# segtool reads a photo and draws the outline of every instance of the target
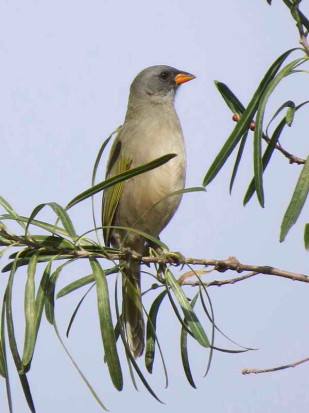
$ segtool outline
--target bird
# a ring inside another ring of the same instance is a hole
[[[165,65],[154,65],[139,72],[131,84],[125,120],[112,145],[106,169],[106,179],[154,160],[166,154],[176,154],[176,156],[163,165],[105,189],[103,194],[102,209],[102,222],[105,245],[110,246],[142,256],[149,244],[146,238],[136,231],[141,231],[157,238],[176,212],[181,199],[181,194],[169,195],[184,188],[186,171],[186,157],[184,141],[181,125],[174,106],[176,92],[180,85],[195,78],[193,74]],[[136,358],[143,354],[145,343],[145,330],[141,294],[140,265],[137,260],[129,259],[122,266],[122,312],[125,334],[131,355]],[[117,228],[117,227],[133,228],[133,231]]]

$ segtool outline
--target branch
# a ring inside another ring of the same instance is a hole
[[[301,164],[305,164],[305,161],[307,160],[298,157],[286,151],[279,143],[275,145],[275,148],[279,151],[288,159],[290,164],[291,164],[295,163],[299,165]],[[264,134],[263,133],[262,138],[269,144],[270,140],[271,139]]]
[[[308,361],[309,361],[309,357],[303,359],[290,364],[285,365],[277,367],[270,368],[264,369],[243,369],[242,372],[243,375],[252,374],[256,374],[272,372],[289,368],[293,368],[299,365]]]
[[[230,284],[234,284],[238,282],[252,277],[258,274],[259,273],[253,272],[241,276],[230,279],[221,280],[221,281],[216,280],[209,282],[202,282],[202,284],[206,287],[213,286],[217,286],[219,287],[223,285]],[[183,274],[178,280],[178,281],[180,285],[195,286],[201,285],[201,281],[187,281],[182,278],[187,278],[187,274]],[[192,275],[194,275],[194,271],[192,271]],[[206,271],[209,272],[211,271]]]
[[[262,266],[249,264],[242,264],[234,256],[224,260],[192,258],[187,258],[177,255],[177,260],[172,262],[169,253],[158,256],[135,256],[129,257],[141,263],[148,264],[187,265],[199,265],[205,267],[214,267],[211,269],[222,273],[230,270],[238,273],[249,272],[251,273],[233,279],[218,281],[212,281],[207,285],[216,285],[233,284],[259,274],[269,275],[281,277],[295,281],[309,283],[309,277],[308,275],[287,271],[266,265]],[[109,253],[103,248],[98,247],[94,250],[92,245],[88,245],[91,250],[87,250],[87,245],[73,249],[67,248],[58,248],[53,245],[49,246],[45,243],[39,242],[34,240],[34,236],[31,238],[9,234],[4,228],[0,229],[0,236],[7,240],[14,246],[18,247],[25,246],[29,248],[29,252],[34,251],[39,251],[43,256],[50,255],[66,255],[62,259],[75,258],[88,258],[93,257],[119,261],[128,259],[128,253]],[[195,281],[195,284],[191,281],[186,281],[185,278],[179,280],[183,285],[199,285],[200,281]],[[24,259],[25,257],[19,258]]]
[[[290,164],[294,163],[299,165],[301,164],[305,164],[306,160],[290,153],[282,147],[280,143],[276,143],[275,148],[280,152],[288,159]],[[262,136],[263,140],[264,140],[268,143],[270,142],[270,138],[263,133]],[[251,121],[250,128],[253,132],[255,128],[255,121]],[[234,113],[233,120],[237,122],[239,119],[239,115]]]

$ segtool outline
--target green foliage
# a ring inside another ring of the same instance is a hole
[[[292,225],[296,222],[299,215],[304,205],[308,195],[309,187],[309,156],[303,167],[295,188],[290,202],[284,216],[281,227],[280,242],[284,241],[287,234]],[[305,240],[305,244],[307,248],[307,246]]]
[[[248,138],[249,129],[254,130],[253,143],[253,154],[254,176],[249,184],[244,197],[245,206],[256,192],[260,206],[264,207],[264,198],[263,175],[276,149],[282,149],[277,143],[286,125],[291,126],[295,115],[298,110],[306,105],[308,101],[302,103],[296,106],[294,102],[290,100],[282,104],[274,114],[267,127],[264,124],[265,109],[270,96],[278,84],[287,76],[293,75],[297,68],[308,61],[307,56],[296,59],[289,63],[279,70],[285,60],[298,49],[291,49],[284,53],[272,64],[259,85],[251,100],[246,108],[229,88],[224,83],[216,81],[215,85],[226,103],[234,115],[237,124],[206,173],[203,183],[205,187],[213,180],[235,149],[239,146],[230,181],[230,193],[232,190],[241,160],[244,155],[245,144]],[[306,200],[309,186],[307,167],[304,167],[300,180],[297,185],[282,224],[280,237],[280,241],[283,241],[289,230],[296,221]],[[268,129],[269,125],[285,107],[287,109],[286,113],[279,123],[270,137],[268,135]],[[305,160],[300,159],[294,160],[291,154],[290,162],[304,164]],[[266,147],[262,156],[262,141],[266,141]]]
[[[7,355],[5,345],[5,330],[7,330],[10,349],[30,411],[35,411],[27,376],[35,350],[44,310],[46,319],[54,328],[57,336],[68,356],[92,394],[102,408],[106,408],[68,351],[58,329],[55,318],[57,301],[89,285],[90,289],[83,295],[74,312],[68,325],[67,336],[76,319],[76,315],[92,286],[96,285],[97,297],[97,308],[105,362],[110,374],[110,378],[116,389],[122,390],[123,386],[122,366],[118,355],[120,343],[116,343],[120,337],[128,363],[131,377],[135,386],[134,371],[153,397],[160,400],[146,379],[145,374],[131,354],[128,346],[121,314],[118,303],[117,276],[115,280],[115,310],[111,306],[111,299],[107,280],[108,276],[121,272],[121,266],[114,260],[113,255],[122,253],[119,250],[103,247],[99,241],[95,241],[87,236],[77,234],[72,221],[66,209],[55,203],[41,204],[36,207],[28,218],[20,216],[2,197],[0,202],[5,212],[0,218],[0,238],[3,251],[17,247],[19,251],[9,254],[10,262],[1,269],[3,273],[10,272],[3,304],[0,346],[0,373],[7,382],[9,405],[11,400],[9,381],[7,370]],[[156,327],[156,323],[164,297],[169,296],[172,307],[182,329],[182,337],[188,335],[206,349],[212,346],[209,341],[202,325],[183,289],[173,275],[172,264],[165,267],[162,280],[159,269],[155,267],[153,275],[160,284],[154,284],[152,289],[156,289],[158,285],[164,286],[165,290],[155,298],[149,310],[144,309],[147,321],[145,367],[148,373],[152,374],[158,348],[168,385],[168,375]],[[19,351],[15,336],[12,308],[13,285],[16,273],[22,266],[27,266],[27,277],[24,288],[25,327],[23,352]],[[80,259],[89,261],[91,273],[74,280],[57,292],[57,284],[65,268]],[[167,162],[175,155],[167,155],[146,165],[130,170],[130,178]],[[46,207],[51,207],[60,226],[38,220],[37,215]],[[71,207],[96,193],[99,186],[95,185],[76,197],[67,206]],[[184,369],[189,381],[193,380],[191,372],[189,377],[189,359],[184,356],[187,351],[187,340],[182,339],[180,350],[185,364]],[[139,231],[127,228],[122,229],[138,232],[162,250],[168,250],[167,246],[157,239]],[[15,234],[4,225],[5,221],[18,223],[22,229],[22,234]],[[177,193],[204,192],[204,188],[185,188]],[[115,183],[129,178],[126,173],[113,177]],[[99,184],[101,190],[111,184],[109,179]],[[46,234],[34,234],[33,229],[42,231]],[[178,307],[184,312],[182,317],[179,312]],[[45,262],[45,268],[40,268]],[[115,313],[116,319],[112,320]]]

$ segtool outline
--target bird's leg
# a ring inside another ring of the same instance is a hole
[[[125,248],[121,248],[121,250],[124,255],[125,266],[128,267],[126,266],[130,267],[130,264],[135,261],[140,261],[142,257],[142,255],[136,251],[129,247],[123,247]]]
[[[158,257],[163,259],[168,263],[172,265],[179,265],[183,263],[185,259],[185,258],[181,253],[177,251],[173,252],[173,251],[164,250],[161,248],[157,246],[155,249]]]
[[[159,282],[163,283],[165,282],[164,278],[164,274],[166,270],[168,264],[171,265],[178,265],[183,264],[185,258],[184,257],[181,253],[168,251],[163,249],[156,244],[149,242],[148,247],[150,257],[150,255],[155,256],[164,260],[164,262],[159,262],[156,267],[157,273],[157,278]]]

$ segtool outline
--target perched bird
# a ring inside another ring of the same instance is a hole
[[[172,67],[163,65],[157,65],[145,69],[137,75],[131,85],[127,110],[124,123],[113,144],[107,165],[106,178],[110,177],[149,162],[167,154],[176,154],[177,156],[158,168],[152,170],[115,185],[105,190],[103,196],[102,221],[104,228],[104,238],[106,245],[130,251],[135,254],[142,255],[147,245],[147,240],[136,232],[113,228],[107,226],[119,226],[132,228],[149,234],[154,237],[158,237],[163,228],[167,225],[177,209],[181,199],[181,195],[167,196],[175,191],[183,189],[185,184],[186,164],[185,150],[182,131],[174,106],[175,93],[180,84],[196,78],[192,74],[178,70]],[[123,308],[122,308],[127,338],[130,350],[134,357],[138,357],[143,353],[144,345],[144,330],[143,311],[141,301],[140,274],[140,266],[136,261],[130,260],[124,266],[122,273]]]

